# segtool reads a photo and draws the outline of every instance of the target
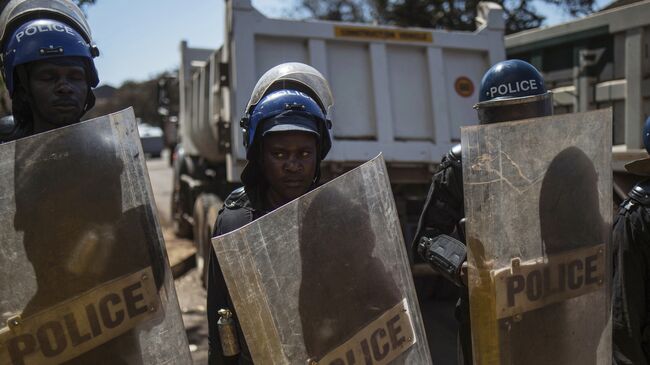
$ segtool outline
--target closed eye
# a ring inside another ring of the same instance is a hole
[[[73,73],[73,74],[69,76],[71,80],[78,81],[80,81],[85,80],[85,76],[83,73],[77,72],[78,73]]]
[[[41,81],[53,81],[55,78],[56,77],[52,74],[40,74],[42,75],[38,75],[36,78]]]

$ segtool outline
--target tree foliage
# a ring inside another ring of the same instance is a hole
[[[74,0],[77,5],[81,7],[88,5],[92,5],[96,3],[97,0]]]
[[[312,16],[319,19],[367,22],[400,26],[435,28],[439,29],[472,31],[476,29],[475,19],[479,0],[327,0],[323,1],[313,0],[302,0],[301,4],[303,9]],[[543,22],[545,17],[536,11],[532,0],[492,0],[503,7],[506,17],[506,33],[513,33],[524,30],[539,27]],[[560,11],[566,12],[572,16],[581,16],[594,12],[595,0],[538,0],[555,6]]]
[[[302,0],[302,7],[315,18],[327,20],[358,22],[368,22],[372,21],[371,6],[372,0],[330,0],[326,1],[318,0]]]
[[[158,114],[157,91],[158,79],[154,79],[140,82],[130,81],[124,82],[110,97],[98,99],[95,107],[88,112],[83,119],[89,119],[118,111],[126,108],[132,106],[136,116],[151,124],[160,124],[160,117]]]

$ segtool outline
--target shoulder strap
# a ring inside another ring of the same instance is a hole
[[[250,200],[246,192],[244,186],[234,190],[226,199],[224,206],[229,209],[248,208],[248,209],[252,208],[251,205]]]
[[[635,185],[628,195],[630,199],[635,201],[640,204],[646,206],[650,206],[650,179],[645,179],[647,180],[642,181]]]

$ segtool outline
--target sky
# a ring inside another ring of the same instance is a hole
[[[100,74],[100,83],[118,86],[127,80],[142,81],[153,77],[166,70],[172,70],[178,66],[180,58],[179,48],[181,40],[187,40],[190,47],[217,48],[223,43],[224,21],[224,0],[98,0],[96,4],[85,8],[94,39],[102,54],[95,61]],[[282,0],[257,0],[252,3],[269,16],[279,16],[283,14]]]
[[[141,81],[149,79],[165,71],[170,71],[178,67],[180,57],[179,48],[181,40],[187,40],[190,47],[211,48],[217,49],[223,42],[224,23],[224,0],[98,0],[96,4],[86,8],[89,23],[101,54],[96,63],[101,79],[100,84],[108,84],[116,87],[128,80]],[[287,5],[288,0],[253,0],[253,5],[266,16],[281,17],[291,10]],[[540,3],[538,9],[548,16],[547,25],[571,20],[569,16],[551,6],[545,6]],[[605,4],[609,0],[597,0],[599,5]]]

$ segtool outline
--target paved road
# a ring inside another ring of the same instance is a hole
[[[194,268],[175,280],[177,294],[183,315],[183,319],[190,346],[193,360],[196,365],[207,365],[207,350],[208,346],[207,339],[208,330],[205,307],[206,299],[205,291],[201,285],[199,275]],[[170,215],[170,203],[172,188],[172,169],[168,164],[165,155],[159,159],[151,159],[147,161],[147,165],[157,207],[171,265],[176,266],[187,260],[191,260],[195,250],[191,241],[176,238],[172,231]]]
[[[435,364],[450,365],[456,364],[456,323],[453,317],[455,298],[457,289],[443,281],[436,280],[432,277],[426,277],[416,280],[420,307],[424,320],[427,333],[427,338],[432,355]],[[195,364],[200,365],[207,364],[207,336],[208,332],[205,305],[206,300],[205,291],[201,285],[198,273],[193,268],[175,281],[187,335],[190,343],[190,348]],[[163,158],[148,160],[147,164],[155,198],[171,264],[174,266],[192,256],[195,249],[190,241],[176,238],[171,230],[170,209],[170,202],[172,187],[172,170],[167,163],[167,159],[163,153]]]
[[[208,330],[205,306],[206,300],[206,295],[205,291],[201,285],[200,276],[195,268],[175,281],[177,293],[179,297],[179,301],[183,315],[183,319],[190,346],[193,360],[195,365],[203,365],[207,364],[208,334]]]
[[[166,153],[164,153],[162,158],[150,159],[147,160],[147,166],[154,196],[158,210],[160,223],[164,226],[169,226],[171,213],[170,212],[171,207],[170,198],[171,200],[173,171],[167,162]]]

